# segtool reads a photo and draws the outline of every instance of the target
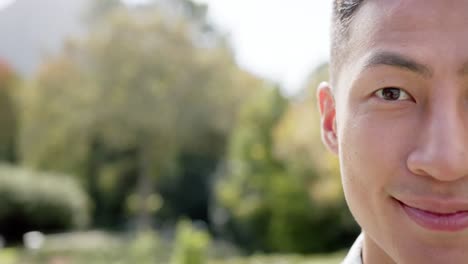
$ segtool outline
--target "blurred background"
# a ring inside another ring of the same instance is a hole
[[[328,54],[331,1],[285,0],[125,0],[0,0],[0,210],[0,263],[41,263],[54,264],[109,263],[232,264],[263,263],[339,263],[360,231],[345,205],[341,187],[338,162],[321,144],[315,89],[320,82],[328,79]]]

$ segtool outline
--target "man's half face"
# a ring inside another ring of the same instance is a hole
[[[339,155],[345,196],[353,214],[365,233],[364,261],[368,263],[468,263],[468,0],[367,0],[358,11],[351,25],[349,53],[333,89],[323,84],[319,89],[318,95],[322,116],[322,128],[325,144]]]

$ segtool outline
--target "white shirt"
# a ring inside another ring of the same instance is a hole
[[[363,240],[363,234],[361,233],[356,240],[353,245],[350,249],[346,257],[341,264],[363,264],[362,258]]]

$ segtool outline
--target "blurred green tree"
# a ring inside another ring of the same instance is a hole
[[[276,127],[274,133],[275,145],[274,149],[275,155],[285,166],[288,174],[297,176],[301,179],[313,207],[313,217],[310,222],[314,228],[309,233],[321,239],[309,242],[309,250],[318,251],[330,251],[349,246],[360,231],[358,226],[351,215],[346,205],[343,194],[338,159],[325,148],[321,140],[320,119],[316,98],[316,89],[322,81],[328,80],[328,64],[322,64],[312,71],[302,92],[295,98],[291,100],[290,106]]]
[[[273,155],[272,149],[274,145],[272,134],[273,129],[285,110],[288,102],[280,93],[278,89],[269,87],[258,92],[255,96],[251,97],[242,110],[231,138],[225,170],[220,172],[221,176],[217,186],[216,198],[217,204],[213,214],[214,220],[225,235],[231,236],[237,242],[250,250],[260,249],[268,251],[270,244],[269,237],[269,230],[274,208],[277,205],[272,204],[270,198],[274,198],[275,192],[271,179],[283,176],[283,166]]]
[[[327,80],[328,70],[326,64],[314,71],[304,92],[297,98],[290,100],[287,104],[275,90],[271,90],[255,97],[246,105],[231,139],[226,168],[219,173],[222,175],[217,186],[217,203],[213,216],[221,231],[251,251],[259,250],[279,252],[300,252],[304,253],[330,251],[346,246],[359,230],[348,212],[342,195],[338,164],[333,156],[323,148],[320,138],[319,118],[315,101],[315,88],[319,80]]]
[[[335,203],[343,200],[343,193],[341,189],[341,184],[339,172],[339,166],[337,158],[325,148],[321,141],[320,122],[320,118],[315,93],[318,86],[321,81],[328,80],[328,64],[323,64],[316,68],[309,77],[305,88],[297,97],[292,99],[290,106],[283,117],[275,128],[274,135],[275,146],[274,148],[275,156],[279,158],[287,167],[289,173],[299,176],[307,181],[313,199],[320,203]]]
[[[0,135],[0,160],[6,162],[14,163],[17,162],[17,147],[18,119],[17,106],[15,98],[16,90],[19,84],[18,76],[14,73],[11,67],[4,61],[0,60],[0,128],[1,126]]]
[[[240,104],[262,82],[236,67],[232,54],[222,37],[209,31],[209,43],[201,40],[205,31],[194,29],[192,21],[181,16],[167,17],[158,6],[133,9],[120,6],[112,10],[101,20],[96,22],[90,35],[80,41],[68,41],[62,55],[48,62],[28,89],[22,89],[22,112],[21,155],[27,165],[36,168],[58,170],[80,175],[95,203],[95,222],[104,225],[125,217],[125,203],[138,213],[138,226],[147,227],[152,223],[152,215],[162,206],[161,213],[174,219],[181,215],[196,217],[200,210],[206,211],[198,217],[207,220],[207,202],[210,196],[209,177],[223,153],[226,140]],[[161,191],[163,200],[157,199],[156,191]],[[190,186],[188,190],[179,186]]]
[[[187,220],[180,220],[177,225],[175,242],[173,251],[171,257],[170,264],[202,264],[207,263],[208,259],[208,249],[211,243],[211,238],[209,234],[204,230],[200,230],[195,227],[191,221]]]

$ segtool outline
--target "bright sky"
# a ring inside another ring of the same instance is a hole
[[[15,1],[16,0],[0,0],[0,9],[1,9],[7,6]]]
[[[317,65],[328,60],[329,56],[329,33],[331,10],[331,0],[326,0],[195,0],[209,5],[209,17],[225,31],[230,32],[231,41],[236,53],[238,63],[244,68],[262,77],[276,81],[283,85],[287,94],[293,94],[298,91],[308,75]]]

